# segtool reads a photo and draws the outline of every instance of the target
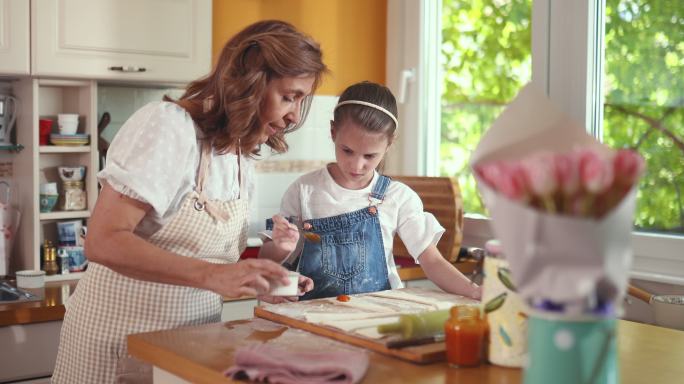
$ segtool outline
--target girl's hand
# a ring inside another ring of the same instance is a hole
[[[279,282],[280,285],[289,283],[288,272],[284,267],[270,260],[262,259],[248,259],[232,264],[210,264],[209,268],[211,268],[206,280],[209,289],[225,297],[236,298],[243,296],[256,296],[268,293],[272,287],[273,282]]]
[[[296,226],[290,223],[283,217],[279,215],[274,215],[272,218],[273,222],[272,239],[273,242],[276,247],[283,252],[292,252],[296,247],[299,237],[299,232]]]
[[[298,296],[282,296],[260,295],[257,298],[258,300],[273,304],[277,304],[281,303],[298,301],[299,297],[312,290],[314,286],[313,280],[300,274],[298,284]]]

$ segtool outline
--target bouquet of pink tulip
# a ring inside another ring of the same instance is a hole
[[[482,137],[471,159],[471,166],[484,202],[492,219],[491,226],[509,262],[514,282],[520,295],[529,303],[552,303],[574,313],[593,312],[604,304],[616,311],[625,292],[632,260],[631,237],[637,183],[645,168],[643,157],[631,150],[613,150],[591,137],[581,124],[562,112],[531,84],[520,92]]]
[[[523,158],[509,161],[494,161],[476,165],[474,169],[478,177],[492,189],[512,200],[551,214],[561,214],[573,216],[601,218],[615,207],[628,193],[638,180],[645,168],[644,160],[637,152],[625,149],[607,152],[586,148],[564,153],[539,152]]]

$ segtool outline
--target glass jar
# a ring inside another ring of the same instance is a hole
[[[483,319],[479,307],[465,306],[453,306],[450,311],[450,317],[444,325],[447,360],[450,366],[459,367],[478,366],[482,360],[485,334],[487,329],[487,322]]]
[[[44,258],[43,269],[46,275],[54,275],[59,273],[59,267],[57,263],[56,257],[56,249],[49,240],[46,240],[43,246],[43,256]]]
[[[72,211],[85,210],[87,205],[86,196],[86,192],[84,189],[84,181],[63,181],[64,192],[64,196],[63,205],[62,209],[66,211]]]

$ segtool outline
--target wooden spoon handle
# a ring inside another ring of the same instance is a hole
[[[629,284],[628,287],[628,294],[637,298],[647,303],[650,303],[650,301],[653,295],[650,293],[631,284]]]

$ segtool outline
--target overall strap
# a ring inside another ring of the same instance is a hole
[[[369,200],[372,204],[374,199],[381,201],[377,204],[381,204],[385,197],[385,194],[388,187],[390,185],[391,179],[390,177],[383,175],[379,175],[379,177],[372,189],[372,190],[369,196]]]

